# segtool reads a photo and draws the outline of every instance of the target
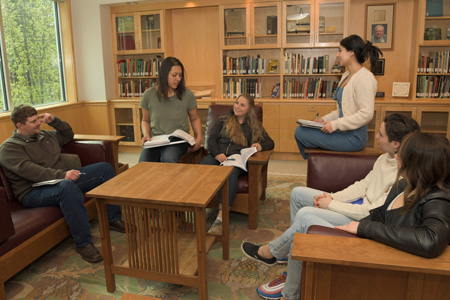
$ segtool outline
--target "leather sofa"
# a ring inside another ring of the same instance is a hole
[[[6,299],[6,293],[4,283],[10,278],[66,238],[70,236],[68,229],[59,207],[44,207],[28,209],[24,208],[15,197],[10,183],[4,173],[0,166],[0,299]],[[63,153],[77,154],[82,166],[100,162],[107,162],[114,166],[114,160],[111,148],[108,141],[71,141],[62,150]],[[85,199],[85,205],[88,211],[90,221],[97,215],[94,199]]]
[[[362,179],[371,171],[375,162],[378,157],[377,155],[362,155],[330,153],[310,153],[308,158],[307,179],[307,186],[312,188],[329,192],[337,192]],[[350,237],[357,237],[357,236],[340,230],[319,226],[311,226],[308,230],[308,234],[315,234]]]

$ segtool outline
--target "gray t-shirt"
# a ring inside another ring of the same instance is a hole
[[[168,98],[161,97],[161,102],[158,98],[156,88],[151,88],[146,90],[141,100],[140,105],[142,108],[148,110],[150,115],[150,120],[151,136],[166,134],[170,134],[179,129],[189,133],[189,123],[188,112],[197,107],[197,103],[194,95],[191,90],[187,88],[181,100],[178,99],[176,95]]]

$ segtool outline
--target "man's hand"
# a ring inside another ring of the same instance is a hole
[[[54,116],[49,113],[38,114],[38,119],[42,121],[41,122],[48,124],[52,122],[54,120]]]
[[[333,200],[331,196],[327,193],[322,194],[324,195],[315,196],[314,199],[314,206],[320,208],[324,209],[328,209],[328,207],[329,203]]]
[[[72,169],[72,170],[67,171],[65,175],[65,177],[64,179],[75,181],[77,181],[79,178],[81,174],[79,170]]]

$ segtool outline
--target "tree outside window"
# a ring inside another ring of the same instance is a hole
[[[58,8],[57,3],[50,0],[0,0],[3,32],[2,45],[2,60],[0,76],[2,80],[2,110],[11,109],[19,104],[36,105],[48,104],[65,101],[64,85],[60,42]]]

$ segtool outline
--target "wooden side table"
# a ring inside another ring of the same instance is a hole
[[[89,192],[86,196],[96,198],[101,235],[107,290],[112,293],[115,289],[114,274],[199,287],[199,299],[207,300],[206,261],[206,254],[216,239],[222,241],[223,249],[223,259],[229,259],[229,227],[228,179],[233,167],[184,164],[174,164],[141,162]],[[122,206],[122,218],[125,222],[128,253],[128,261],[124,264],[114,264],[113,260],[106,205],[113,204]],[[222,193],[223,221],[222,235],[218,236],[206,233],[206,208],[220,189]]]

